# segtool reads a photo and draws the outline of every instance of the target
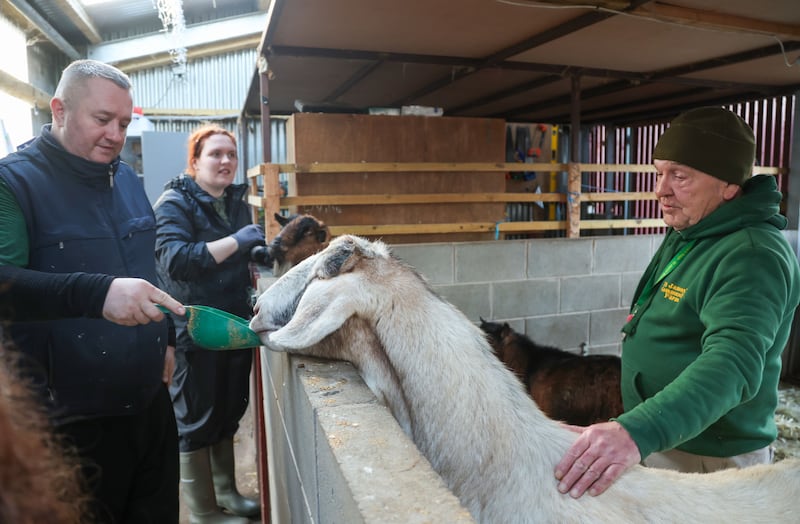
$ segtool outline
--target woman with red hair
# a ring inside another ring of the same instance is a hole
[[[251,248],[264,244],[263,227],[251,223],[251,208],[246,204],[247,184],[233,184],[238,167],[237,144],[233,134],[220,126],[208,125],[195,130],[188,139],[188,158],[185,172],[170,181],[154,207],[157,223],[156,258],[160,287],[184,304],[209,305],[248,319],[252,312],[250,297],[252,293],[249,265]],[[175,370],[170,390],[178,426],[181,478],[184,499],[192,513],[192,522],[248,522],[245,518],[260,513],[259,502],[241,496],[235,487],[233,437],[249,401],[249,379],[252,357],[251,350],[209,351],[196,346],[187,332],[187,318],[174,317],[176,332]]]

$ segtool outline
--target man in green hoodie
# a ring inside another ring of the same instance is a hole
[[[751,176],[756,151],[753,130],[737,115],[720,107],[703,107],[678,116],[660,138],[653,154],[657,174],[656,192],[668,232],[638,284],[624,331],[621,386],[625,412],[609,422],[573,429],[581,434],[556,467],[559,491],[576,498],[588,490],[590,495],[602,494],[627,468],[637,463],[680,471],[703,472],[772,462],[772,443],[777,435],[774,416],[777,405],[782,352],[788,339],[795,310],[800,300],[800,274],[797,257],[782,232],[788,221],[778,212],[782,196],[772,176]]]

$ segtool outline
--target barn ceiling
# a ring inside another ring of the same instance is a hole
[[[559,0],[411,0],[396,2],[367,0],[173,0],[183,8],[189,58],[257,47],[262,60],[255,66],[247,99],[242,101],[242,113],[257,115],[264,109],[274,116],[304,110],[366,112],[369,108],[411,105],[441,107],[446,115],[502,118],[511,121],[566,123],[578,118],[585,123],[624,123],[663,120],[688,107],[794,94],[800,87],[800,11],[797,0],[612,0],[575,3]],[[127,71],[158,66],[170,62],[169,48],[150,46],[154,35],[163,35],[164,27],[157,8],[168,0],[131,0],[82,5],[78,0],[0,0],[0,10],[27,26],[30,42],[45,41],[72,59],[89,55],[115,64]]]
[[[593,1],[576,3],[559,0],[406,0],[398,3],[369,0],[276,0],[268,11],[267,26],[260,43],[261,69],[254,73],[244,111],[257,114],[264,107],[273,115],[293,113],[301,107],[313,110],[365,112],[371,107],[430,106],[443,108],[445,115],[505,118],[510,121],[562,123],[571,121],[578,114],[582,122],[624,123],[663,120],[684,108],[791,94],[800,89],[800,11],[797,0],[673,0]]]

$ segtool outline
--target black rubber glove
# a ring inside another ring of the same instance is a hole
[[[250,224],[243,227],[231,236],[237,241],[238,247],[238,251],[242,253],[249,253],[251,248],[257,245],[265,245],[265,234],[262,226],[257,224]]]

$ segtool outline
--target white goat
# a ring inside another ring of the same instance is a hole
[[[601,496],[574,499],[557,491],[553,470],[576,436],[542,413],[517,380],[492,353],[480,329],[453,306],[438,296],[412,268],[393,257],[385,244],[347,235],[334,239],[328,248],[294,267],[259,298],[251,327],[272,350],[352,361],[377,396],[384,400],[416,445],[475,519],[482,523],[651,523],[720,522],[773,523],[797,521],[797,502],[800,498],[800,460],[786,460],[773,465],[703,474],[687,474],[634,466]]]

